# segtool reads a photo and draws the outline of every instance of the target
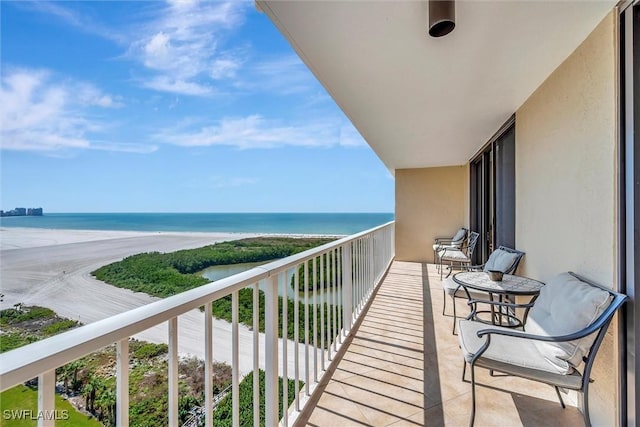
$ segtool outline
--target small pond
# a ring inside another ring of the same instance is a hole
[[[206,269],[200,272],[202,276],[212,281],[216,281],[251,269],[265,264],[272,261],[263,262],[247,263],[225,265],[213,266]],[[292,272],[287,274],[286,281],[287,297],[292,300],[295,296],[295,292],[291,285]],[[325,289],[324,295],[325,299],[332,296],[333,291],[328,291]],[[300,302],[304,302],[304,293],[299,293]],[[284,293],[281,285],[278,291],[278,293],[281,297]],[[264,291],[265,284],[261,282],[259,288]],[[313,299],[313,292],[309,292],[309,299]],[[319,291],[316,298],[319,298]]]

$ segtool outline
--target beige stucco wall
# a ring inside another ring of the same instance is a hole
[[[516,112],[516,237],[518,248],[527,252],[519,272],[545,281],[561,271],[575,271],[610,286],[614,286],[616,266],[615,256],[616,238],[615,194],[616,120],[616,72],[615,15],[612,11],[588,37],[548,78]],[[616,387],[617,367],[613,334],[614,328],[610,328],[609,335],[598,356],[590,402],[592,406],[591,414],[595,425],[614,425],[618,401]]]
[[[468,226],[465,220],[468,216],[468,166],[445,167],[410,169],[399,169],[395,171],[395,182],[396,259],[401,261],[432,262],[433,256],[432,246],[434,238],[446,236],[450,237],[462,226]]]

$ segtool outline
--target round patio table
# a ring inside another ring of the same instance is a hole
[[[476,272],[459,272],[453,276],[454,282],[464,287],[468,297],[470,297],[468,289],[480,291],[488,293],[491,301],[493,301],[493,294],[498,295],[501,302],[504,296],[530,296],[536,299],[545,283],[543,283],[537,280],[521,276],[508,274],[503,274],[503,281],[494,281],[490,279],[488,273],[481,271]],[[522,321],[518,319],[513,311],[509,310],[500,310],[498,316],[500,325],[511,327],[518,327],[522,326]],[[492,306],[491,311],[477,311],[476,315],[480,314],[491,313],[491,322],[479,318],[475,319],[487,323],[496,324],[496,314]],[[507,320],[506,326],[502,320],[502,316],[506,316]]]

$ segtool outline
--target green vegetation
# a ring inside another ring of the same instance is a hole
[[[245,377],[239,384],[239,393],[240,425],[245,426],[253,426],[253,379],[254,371]],[[217,427],[223,427],[232,426],[232,397],[229,393],[220,403],[216,409],[214,415],[214,425]],[[260,425],[265,426],[265,372],[259,369],[260,411]],[[295,385],[294,381],[288,380],[288,407],[293,402],[296,394]],[[278,396],[281,398],[283,390],[283,379],[279,378]],[[280,403],[279,408],[279,420],[283,417],[282,406]],[[299,382],[300,390],[304,385],[303,381]]]
[[[47,325],[42,328],[42,333],[48,336],[54,335],[58,333],[72,328],[78,325],[79,322],[68,319],[61,319],[60,321]]]
[[[58,420],[56,425],[69,426],[115,426],[115,367],[116,357],[115,346],[111,345],[101,350],[56,369],[57,380],[65,394],[84,403],[84,408],[91,416],[77,411],[69,402],[56,395],[56,409],[68,411],[69,420]],[[168,408],[167,345],[130,340],[130,426],[145,426],[166,425]],[[78,322],[58,317],[53,311],[45,308],[17,305],[15,308],[0,311],[0,323],[2,327],[0,338],[0,351],[7,351],[39,340],[79,325]],[[17,419],[2,420],[2,426],[33,426],[37,422],[29,418],[37,417],[37,388],[21,385],[12,388],[0,394],[0,413],[12,415]],[[182,423],[190,416],[189,411],[194,407],[201,406],[204,396],[204,361],[192,358],[179,361],[180,388],[179,407],[180,418]],[[214,393],[218,393],[231,383],[231,367],[223,363],[214,363]],[[67,417],[60,411],[59,418]],[[28,381],[28,385],[35,385],[34,381]]]
[[[35,306],[25,306],[18,303],[15,308],[0,310],[0,324],[2,328],[2,335],[0,335],[0,353],[11,350],[54,335],[75,327],[80,323],[75,321],[58,317],[55,312],[47,308]],[[10,420],[3,419],[3,425],[12,426],[35,426],[37,415],[37,389],[22,385],[6,390],[0,394],[0,410],[3,416],[10,416]],[[97,421],[91,417],[77,412],[68,401],[56,395],[56,410],[60,410],[56,425],[65,426],[100,426]]]
[[[253,238],[219,243],[201,248],[167,253],[157,252],[138,254],[100,268],[92,273],[96,278],[113,285],[160,297],[167,297],[207,283],[208,279],[202,277],[196,273],[210,266],[266,261],[286,257],[329,242],[333,240],[328,238]]]
[[[0,325],[4,326],[17,324],[29,321],[38,320],[46,320],[54,318],[56,316],[54,311],[47,308],[36,306],[27,307],[17,303],[16,308],[1,310],[0,313]]]
[[[249,327],[253,327],[253,290],[248,288],[238,290],[238,312],[239,322]],[[215,317],[231,322],[232,310],[232,296],[228,295],[212,303],[213,308],[212,312]],[[278,312],[282,314],[282,309],[283,301],[286,300],[288,304],[287,329],[287,338],[294,339],[294,328],[295,320],[294,311],[295,305],[294,301],[280,297],[278,299]],[[324,303],[322,307],[324,314],[325,325],[324,329],[325,335],[324,340],[326,349],[328,347],[331,336],[329,328],[330,328],[328,315],[330,310],[333,320],[333,309],[337,314],[337,318],[341,318],[342,314],[342,309],[341,305],[334,306]],[[265,293],[259,290],[259,329],[261,333],[265,331]],[[305,304],[299,301],[298,308],[299,342],[304,342],[304,316]],[[322,334],[320,325],[321,313],[320,303],[316,307],[317,328],[316,333],[317,345],[320,346]],[[308,326],[309,342],[313,343],[313,306],[309,305],[309,317]],[[279,317],[279,336],[282,337],[282,330],[283,318],[281,314]]]
[[[168,421],[168,369],[166,356],[168,349],[167,344],[155,344],[142,341],[130,340],[130,353],[129,393],[130,401],[130,426],[145,426],[166,425]],[[114,345],[57,369],[58,378],[63,382],[65,390],[73,395],[79,395],[83,397],[86,409],[106,426],[113,426],[115,422],[115,385],[114,368],[116,356]],[[204,393],[204,362],[196,358],[188,358],[180,361],[178,366],[180,391],[179,404],[180,423],[186,421],[192,408],[202,405]],[[214,394],[231,384],[231,367],[223,363],[214,363]]]
[[[215,244],[202,248],[171,253],[145,253],[126,258],[122,261],[105,266],[93,272],[97,278],[113,285],[161,297],[167,297],[210,282],[196,273],[210,266],[266,261],[284,257],[330,242],[327,238],[256,238]],[[166,346],[131,340],[130,345],[130,426],[167,425],[168,402]],[[82,400],[85,409],[106,426],[115,424],[115,346],[113,345],[57,369],[57,379],[66,394]],[[18,307],[0,312],[0,324],[2,331],[0,338],[0,351],[11,350],[77,326],[78,322],[57,317],[53,311],[40,307]],[[194,408],[202,405],[204,397],[204,362],[196,358],[180,360],[179,366],[180,382],[179,411],[180,423],[186,422]],[[37,392],[22,385],[2,393],[0,404],[0,410],[37,408]],[[241,397],[240,401],[242,425],[252,425],[252,373],[241,382]],[[288,305],[288,338],[294,338],[294,325],[297,321],[300,326],[299,341],[304,342],[304,304],[300,302],[298,319],[294,318],[294,302],[279,297],[280,313],[285,300]],[[241,289],[239,293],[239,306],[240,322],[251,327],[253,322],[253,289]],[[231,366],[221,363],[214,363],[214,394],[223,391],[231,382]],[[216,425],[231,425],[231,395],[223,399],[215,412]],[[231,321],[231,295],[212,303],[215,317]],[[325,346],[329,345],[328,313],[335,310],[340,317],[342,308],[326,305],[314,309],[320,323],[320,309],[325,311]],[[97,425],[95,419],[69,409],[74,421],[64,425]],[[264,293],[259,291],[260,330],[264,332]],[[312,335],[314,308],[309,306],[308,342],[313,343]],[[295,393],[293,382],[288,383],[289,404],[293,401]],[[319,287],[319,270],[316,280],[310,279],[312,289]],[[261,396],[262,425],[264,425],[264,392]],[[333,268],[330,261],[324,268],[325,273],[332,274]],[[319,347],[321,336],[319,322],[315,339]],[[264,372],[260,371],[261,390],[264,390]],[[280,315],[279,319],[281,336],[283,319]],[[324,287],[329,286],[325,276]],[[280,394],[283,386],[280,378]],[[68,402],[64,402],[69,408],[73,408]]]
[[[116,413],[115,370],[116,355],[115,346],[111,345],[101,350],[56,369],[57,381],[65,394],[82,403],[86,413],[78,412],[68,401],[56,394],[57,426],[114,426]],[[130,354],[129,392],[130,400],[130,427],[144,427],[168,424],[168,388],[167,345],[151,343],[132,339],[129,344]],[[78,325],[75,321],[58,317],[52,310],[40,307],[28,307],[20,305],[15,308],[0,311],[0,322],[4,327],[0,342],[3,349],[12,349],[47,337]],[[178,368],[180,396],[178,404],[180,424],[184,423],[191,415],[192,409],[202,406],[204,401],[204,361],[192,357],[180,360]],[[37,415],[37,385],[31,380],[28,386],[19,385],[0,394],[0,412],[14,416],[11,420],[2,420],[2,426],[35,426]],[[253,377],[251,373],[240,382],[240,401],[242,425],[252,425],[252,385]],[[231,384],[231,366],[217,362],[213,366],[213,394],[218,394]],[[222,401],[214,414],[216,425],[231,425],[231,397],[229,393]],[[252,290],[242,290],[245,297],[243,312],[251,316],[251,304],[246,308],[246,296],[252,304]],[[288,390],[290,404],[295,396],[294,383],[290,380]],[[264,411],[265,401],[263,392],[261,396],[261,416],[264,424]],[[260,388],[264,391],[264,372],[260,371]],[[261,294],[262,309],[264,313],[264,295]],[[280,396],[282,392],[283,382],[280,377]],[[291,302],[289,310],[293,315],[293,307]]]
[[[196,273],[209,266],[263,261],[285,257],[334,240],[329,238],[251,238],[219,243],[206,247],[163,254],[155,252],[135,255],[103,267],[93,272],[96,278],[113,285],[162,297],[167,297],[210,282]],[[249,327],[253,327],[253,298],[251,289],[241,289],[239,293],[239,321]],[[213,302],[213,316],[231,322],[231,295]],[[329,275],[333,276],[333,257],[324,256],[324,288],[329,286]],[[294,302],[288,299],[288,338],[294,339]],[[299,302],[299,341],[304,342],[304,304]],[[313,281],[313,268],[310,262],[309,276],[310,289],[318,288],[320,283],[319,259],[316,271],[317,280]],[[325,346],[330,338],[327,312],[333,313],[333,306],[324,303],[325,321]],[[264,333],[264,293],[260,290],[260,323],[259,330]],[[316,310],[318,322],[316,335],[319,346],[321,337],[320,324],[320,306]],[[309,309],[309,339],[312,343],[313,309]],[[279,335],[282,336],[282,317],[280,317]],[[283,298],[279,296],[279,308],[282,309]],[[337,306],[336,311],[341,317],[341,307]],[[304,286],[304,280],[300,280],[301,284],[300,289]],[[305,275],[302,269],[301,278]]]
[[[134,359],[147,359],[159,356],[168,353],[168,346],[165,344],[155,344],[146,342],[138,341],[132,341],[130,345],[130,353]]]
[[[37,390],[23,385],[19,385],[0,393],[0,406],[2,410],[2,426],[11,427],[34,427],[38,422],[30,417],[36,418],[38,414],[37,409]],[[100,427],[101,425],[96,419],[78,412],[72,406],[69,402],[56,395],[55,398],[55,407],[57,412],[58,418],[55,425],[62,427]],[[22,419],[19,419],[21,411],[27,411],[22,413]],[[12,419],[4,419],[5,416]]]
[[[313,260],[308,261],[308,274],[307,289],[311,291],[320,289],[321,286],[326,289],[334,286],[334,282],[341,283],[342,279],[342,269],[338,268],[342,262],[342,250],[338,249],[334,260],[333,255],[325,254],[321,255],[316,261],[316,274],[314,280],[313,273]],[[305,283],[304,264],[300,264],[298,272],[299,278],[298,291],[303,292],[305,288]],[[291,288],[295,290],[295,277],[291,277]],[[334,269],[336,276],[334,279]],[[321,268],[321,259],[322,261],[322,270]]]
[[[51,309],[35,306],[30,307],[17,304],[15,308],[0,310],[0,325],[3,333],[0,337],[0,353],[14,349],[51,336],[77,326],[78,322],[72,320],[60,318]]]
[[[34,336],[29,334],[25,334],[18,332],[7,332],[0,336],[0,353],[7,351],[38,341],[38,338]]]

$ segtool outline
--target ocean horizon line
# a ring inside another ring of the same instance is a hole
[[[297,213],[166,213],[125,212],[103,213],[50,213],[40,216],[4,217],[0,219],[0,227],[11,227],[81,230],[138,231],[259,233],[274,234],[316,234],[349,235],[386,223],[394,219],[394,213],[359,212],[339,213],[305,212]]]
[[[345,212],[335,211],[329,211],[325,212],[321,211],[309,212],[304,212],[284,211],[280,212],[258,211],[236,212],[228,211],[211,212],[169,211],[122,211],[86,212],[71,212],[45,211],[44,214],[57,215],[77,214],[88,215],[127,214],[157,214],[161,215],[168,214],[175,214],[179,215],[183,214],[194,215],[251,215],[255,214],[262,215],[278,215],[282,214],[305,215],[333,215],[331,214],[348,215],[374,214],[387,215],[385,214],[393,215],[393,212],[373,211],[364,211],[360,212],[356,211]],[[6,217],[9,218],[16,218],[14,217]]]

